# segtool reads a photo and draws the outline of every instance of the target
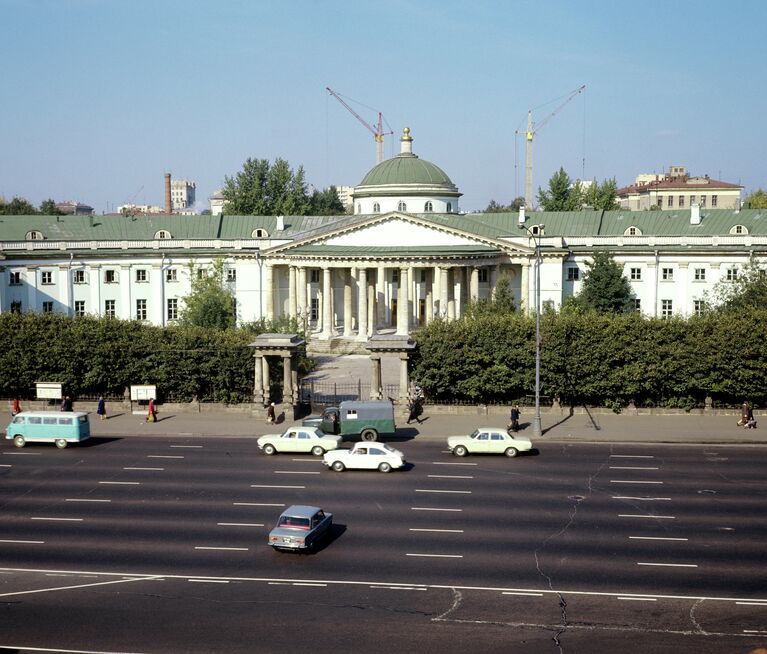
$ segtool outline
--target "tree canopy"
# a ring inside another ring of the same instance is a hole
[[[191,292],[184,300],[184,305],[181,310],[178,322],[181,326],[215,328],[224,329],[234,327],[236,323],[235,306],[234,298],[229,289],[225,287],[224,276],[224,264],[223,259],[215,259],[210,270],[198,267],[191,263],[189,267],[189,272],[191,279]]]
[[[6,203],[4,199],[0,198],[0,215],[34,215],[39,213],[34,206],[25,199],[18,197],[14,197],[11,201]]]
[[[585,191],[583,198],[584,203],[588,206],[596,210],[614,210],[620,208],[617,198],[617,183],[614,177],[603,181],[600,185],[595,178]]]
[[[767,309],[767,271],[752,258],[743,268],[736,271],[733,279],[719,281],[714,287],[710,302],[713,308],[723,312],[746,312],[756,309]]]
[[[523,196],[519,196],[512,201],[509,205],[503,205],[492,199],[484,211],[484,213],[494,213],[517,212],[525,205],[525,199]]]
[[[760,188],[747,196],[744,202],[744,207],[752,209],[763,209],[767,208],[767,192]]]
[[[272,165],[268,160],[248,158],[244,163],[241,171],[232,177],[226,176],[222,192],[225,200],[224,212],[229,214],[246,215],[336,215],[345,211],[337,195],[335,187],[309,194],[302,165],[295,172],[286,160],[277,158]]]
[[[538,192],[538,201],[540,206],[546,211],[576,211],[582,208],[584,200],[584,194],[580,182],[577,181],[573,183],[569,176],[562,167],[550,178],[547,192],[539,187]]]
[[[604,313],[623,313],[631,310],[633,296],[630,284],[623,274],[621,266],[615,261],[610,253],[603,251],[598,251],[593,254],[592,261],[586,264],[588,269],[585,275],[580,292],[576,299],[576,304],[581,307]]]

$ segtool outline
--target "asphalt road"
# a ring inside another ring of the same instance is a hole
[[[536,453],[514,459],[486,457],[453,458],[438,441],[399,443],[410,463],[409,469],[385,475],[377,472],[330,472],[313,456],[262,456],[251,439],[103,438],[61,451],[50,445],[0,446],[0,651],[183,652],[363,651],[602,652],[745,652],[767,644],[767,569],[764,555],[767,446],[745,446],[542,443]],[[284,506],[296,503],[318,504],[335,515],[332,540],[313,556],[274,552],[265,543],[268,530]]]

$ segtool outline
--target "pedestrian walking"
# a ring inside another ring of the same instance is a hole
[[[409,402],[409,413],[407,421],[407,424],[409,424],[414,420],[421,424],[422,420],[419,417],[423,411],[421,404],[418,398],[412,398]]]
[[[267,424],[274,424],[276,419],[275,412],[275,403],[271,402],[267,408],[266,414],[267,418]]]
[[[521,413],[519,408],[516,404],[511,408],[510,415],[510,421],[509,425],[507,429],[515,432],[519,431],[520,426],[519,424],[519,420]]]
[[[106,413],[105,402],[103,396],[99,398],[97,408],[97,413],[102,421],[106,419]]]
[[[744,401],[741,408],[741,417],[737,424],[739,426],[746,427],[749,419],[749,414],[753,415],[749,403],[746,401]]]
[[[61,404],[61,411],[68,412],[73,411],[72,402],[70,396],[63,396]]]
[[[12,409],[12,415],[14,416],[21,412],[21,409],[19,400],[16,396],[13,400]]]
[[[149,422],[157,422],[157,413],[154,400],[152,397],[149,401],[147,418],[146,421]]]

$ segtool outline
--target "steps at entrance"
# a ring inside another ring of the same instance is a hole
[[[320,354],[330,354],[337,355],[356,354],[369,355],[370,353],[365,346],[365,343],[350,339],[338,338],[334,338],[330,340],[320,340],[319,339],[307,339],[307,355]]]

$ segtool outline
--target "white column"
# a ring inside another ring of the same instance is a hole
[[[530,290],[530,261],[522,261],[522,267],[520,297],[520,299],[526,315],[531,315]]]
[[[307,300],[307,273],[305,265],[298,267],[297,294],[297,312],[303,316],[305,322],[308,319],[309,308]]]
[[[427,324],[433,321],[434,315],[434,303],[435,299],[434,278],[434,268],[426,269],[426,286],[425,309],[426,313],[425,320]]]
[[[386,324],[387,317],[386,294],[386,269],[383,264],[379,264],[377,268],[376,289],[376,300],[375,304],[376,308],[376,315],[374,327],[378,328]]]
[[[297,280],[296,267],[290,264],[289,269],[289,313],[292,318],[296,318],[298,314]]]
[[[446,319],[448,318],[449,308],[449,268],[444,267],[440,269],[440,314]]]
[[[264,282],[265,304],[265,318],[270,321],[273,321],[275,317],[274,312],[274,293],[273,282],[274,272],[272,264],[264,264]]]
[[[322,332],[321,337],[326,340],[330,339],[332,335],[332,323],[331,270],[328,266],[322,269],[323,273],[322,313]]]
[[[362,341],[367,341],[368,323],[368,296],[367,269],[363,267],[358,270],[358,331],[357,340]]]
[[[343,291],[343,336],[349,339],[352,335],[352,274],[350,269],[343,269],[342,271],[344,284]]]
[[[433,314],[435,317],[441,315],[442,310],[441,295],[441,268],[438,266],[433,267],[431,272],[432,278],[432,292]]]
[[[500,264],[496,264],[490,268],[490,299],[494,299],[496,294],[496,288],[500,274]]]
[[[408,322],[409,312],[408,283],[408,269],[404,267],[400,269],[400,273],[397,297],[397,322],[396,335],[407,335],[409,327]]]
[[[409,311],[408,315],[409,327],[418,324],[418,301],[419,297],[418,288],[419,286],[416,280],[417,272],[413,266],[408,267],[408,278],[409,284],[408,288],[409,296]]]
[[[376,308],[375,298],[376,294],[375,286],[371,284],[367,284],[367,295],[368,299],[367,308],[368,313],[367,322],[367,335],[370,336],[375,332],[376,318],[375,314]]]
[[[470,270],[470,301],[474,302],[478,301],[479,297],[479,271],[478,267],[474,266]]]

